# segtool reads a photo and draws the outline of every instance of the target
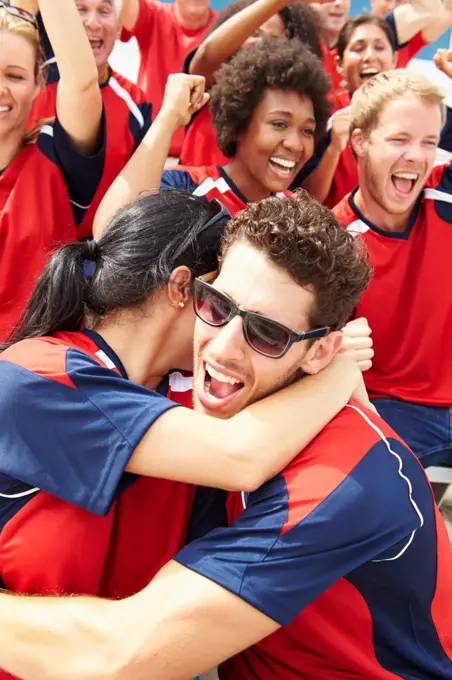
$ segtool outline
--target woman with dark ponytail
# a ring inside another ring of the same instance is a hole
[[[309,377],[254,405],[229,420],[218,420],[185,408],[173,408],[179,403],[190,406],[190,381],[183,371],[191,368],[194,319],[191,291],[193,277],[205,277],[216,270],[220,235],[228,215],[222,206],[177,190],[143,195],[111,218],[98,242],[67,244],[54,254],[38,281],[20,325],[0,356],[0,586],[18,593],[86,593],[122,598],[141,589],[184,542],[196,484],[231,489],[253,490],[287,463],[344,405],[359,382],[358,374],[344,358],[317,376]]]

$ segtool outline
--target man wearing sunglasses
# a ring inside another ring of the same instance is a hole
[[[85,598],[29,598],[0,595],[0,665],[26,680],[183,680],[228,659],[219,669],[221,680],[380,679],[398,678],[423,680],[452,679],[452,552],[424,472],[414,455],[376,414],[350,403],[283,472],[244,499],[245,507],[230,527],[218,528],[184,548],[141,593],[119,602]],[[339,228],[331,213],[304,194],[287,198],[273,197],[247,207],[225,229],[221,271],[213,285],[198,280],[193,288],[197,323],[195,337],[195,407],[223,419],[306,373],[317,373],[330,362],[342,343],[340,330],[368,282],[369,270],[355,239]]]

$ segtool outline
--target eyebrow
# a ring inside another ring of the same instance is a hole
[[[273,110],[269,112],[269,115],[280,115],[288,117],[292,117],[293,115],[291,112],[282,110]],[[315,119],[311,117],[309,117],[306,122],[310,122],[314,124],[316,123]]]
[[[10,64],[6,67],[9,68],[13,68],[21,70],[26,72],[27,73],[30,71],[25,67],[23,67],[19,65],[14,64]]]

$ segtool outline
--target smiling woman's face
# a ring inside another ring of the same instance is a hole
[[[315,122],[313,105],[310,99],[301,96],[295,91],[287,91],[272,89],[267,89],[254,111],[248,128],[241,136],[237,144],[237,152],[233,162],[239,162],[245,171],[241,173],[249,177],[257,192],[266,195],[287,190],[301,168],[312,155],[314,148]]]
[[[0,139],[4,138],[16,129],[23,129],[30,112],[33,100],[39,90],[35,77],[36,56],[32,45],[22,36],[6,30],[0,30]]]

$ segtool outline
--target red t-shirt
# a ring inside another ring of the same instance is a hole
[[[218,148],[216,138],[216,133],[213,123],[210,105],[208,104],[193,116],[186,129],[180,156],[180,163],[185,166],[197,167],[215,165],[226,165],[229,160]]]
[[[84,218],[77,231],[78,239],[91,237],[94,218],[99,205],[108,189],[126,164],[150,127],[152,108],[143,91],[136,85],[120,74],[109,69],[108,79],[100,86],[104,107],[106,126],[106,142],[104,171],[98,189]],[[50,81],[35,100],[29,120],[29,125],[32,129],[37,122],[55,116],[57,91],[59,76],[56,64],[52,64],[48,80]]]
[[[389,397],[425,405],[450,407],[452,403],[452,353],[449,348],[452,334],[452,289],[450,283],[452,240],[452,164],[434,168],[420,201],[412,213],[406,230],[400,234],[381,230],[362,215],[353,200],[353,194],[345,198],[334,210],[337,219],[346,226],[347,230],[363,239],[369,251],[374,273],[371,283],[362,296],[356,310],[356,317],[366,317],[372,330],[375,353],[372,368],[364,374],[367,388],[373,397]]]
[[[334,104],[336,98],[340,93],[344,92],[344,88],[342,84],[343,78],[339,73],[337,69],[336,59],[337,55],[337,47],[335,46],[331,48],[327,47],[322,41],[321,45],[322,51],[322,63],[325,70],[331,80],[330,98]]]
[[[169,74],[181,72],[186,55],[199,45],[206,30],[215,16],[215,12],[210,10],[208,21],[201,28],[193,30],[185,28],[178,22],[173,4],[162,2],[158,0],[139,0],[140,4],[139,15],[135,26],[131,32],[122,29],[121,40],[127,42],[132,36],[137,39],[141,59],[138,80],[138,84],[144,91],[153,104],[155,115],[160,110],[163,99],[165,87]],[[183,139],[183,130],[179,129],[175,134],[170,149],[170,155],[179,157]]]

